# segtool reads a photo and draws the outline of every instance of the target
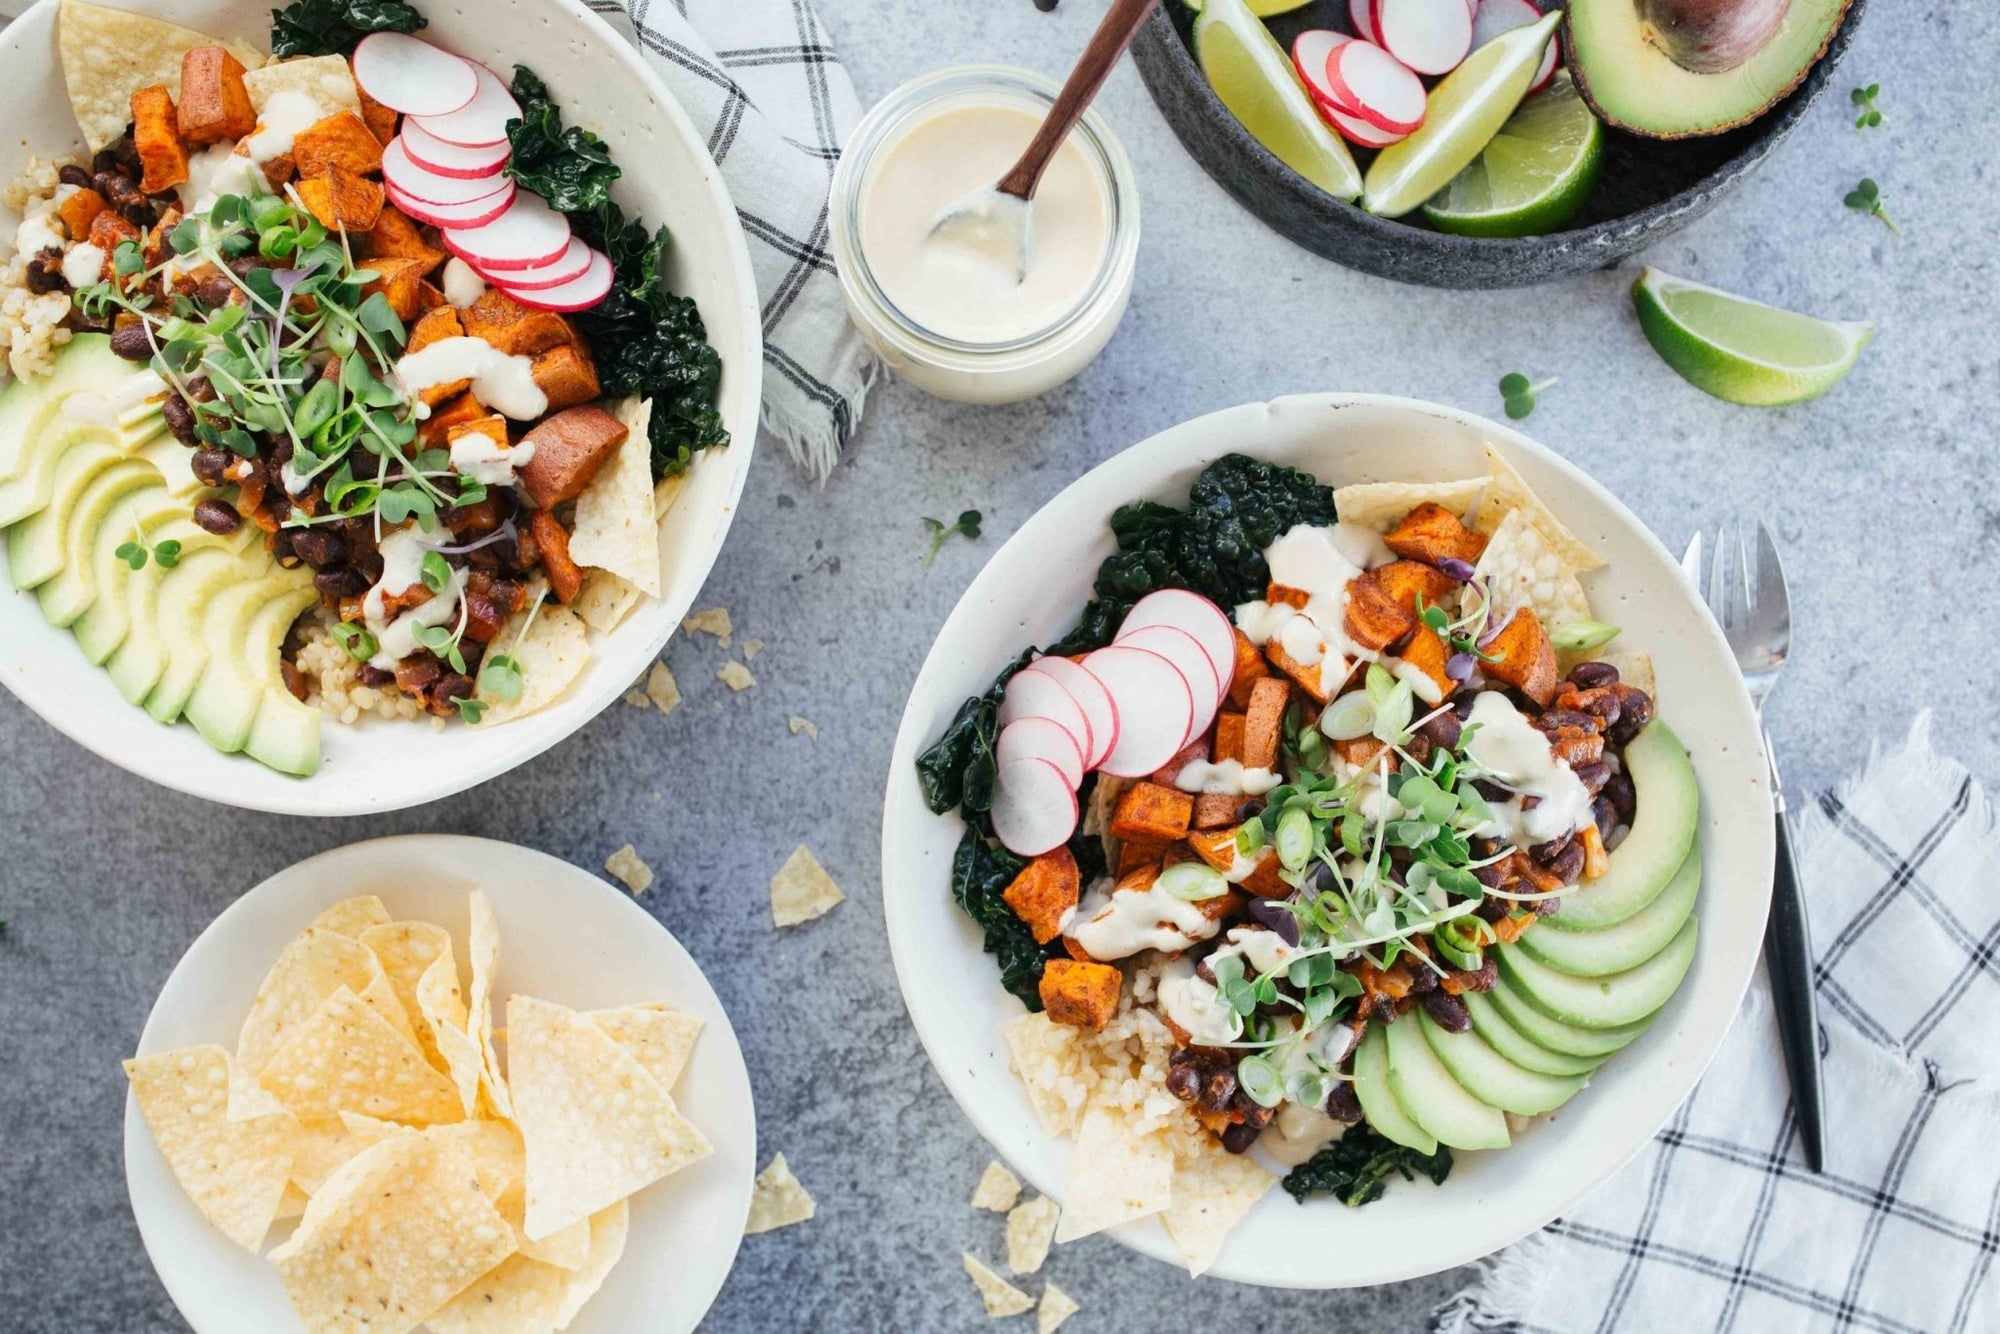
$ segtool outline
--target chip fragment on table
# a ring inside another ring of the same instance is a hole
[[[796,925],[821,916],[843,901],[845,896],[808,847],[799,845],[772,879],[769,888],[773,921],[778,928]]]
[[[754,1235],[808,1221],[815,1216],[816,1203],[791,1171],[783,1154],[779,1153],[755,1179],[751,1204],[745,1226],[745,1235]]]

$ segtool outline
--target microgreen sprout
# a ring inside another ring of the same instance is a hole
[[[123,543],[115,549],[114,556],[135,572],[144,568],[149,559],[156,561],[162,569],[173,569],[178,565],[183,546],[178,540],[168,539],[148,548],[145,541],[145,534],[135,517],[133,530],[134,539]]]
[[[1852,90],[1850,96],[1851,103],[1860,110],[1854,126],[1858,129],[1878,127],[1883,123],[1883,114],[1876,105],[1875,101],[1880,92],[1879,84],[1872,83],[1864,87],[1859,87]]]
[[[932,539],[923,560],[927,567],[932,564],[945,542],[955,533],[961,534],[969,540],[975,540],[980,536],[983,519],[980,511],[967,509],[960,514],[954,523],[948,525],[939,519],[924,517],[921,521]]]
[[[1524,419],[1536,409],[1538,394],[1555,386],[1559,380],[1554,376],[1540,382],[1531,382],[1526,375],[1514,371],[1502,377],[1498,386],[1501,393],[1506,414],[1512,420]]]
[[[1886,211],[1878,183],[1871,178],[1863,178],[1844,198],[1845,207],[1858,213],[1877,218],[1894,233],[1901,235],[1901,228]]]

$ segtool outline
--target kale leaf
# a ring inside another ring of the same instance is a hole
[[[558,211],[572,214],[608,203],[611,186],[622,174],[602,140],[581,126],[564,127],[561,112],[542,81],[527,67],[516,65],[512,91],[522,110],[522,119],[508,121],[507,132],[512,157],[504,173],[543,198]]]
[[[291,5],[272,11],[272,56],[281,59],[301,56],[350,55],[363,37],[371,33],[386,31],[408,33],[427,28],[428,20],[411,5],[400,0],[296,0]]]
[[[1002,898],[1004,891],[1027,863],[986,838],[977,828],[968,827],[953,858],[952,891],[960,907],[984,930],[984,950],[996,958],[1004,987],[1034,1013],[1043,1010],[1038,987],[1046,961],[1060,951],[1058,946],[1046,947],[1036,944],[1031,930]]]
[[[957,807],[968,823],[981,830],[987,830],[997,768],[995,749],[999,727],[997,716],[1008,680],[1032,659],[1032,649],[1015,660],[982,695],[966,699],[939,740],[917,758],[916,765],[927,804],[934,813],[943,814]]]
[[[1414,1180],[1417,1173],[1428,1177],[1436,1184],[1442,1184],[1452,1168],[1451,1151],[1442,1145],[1429,1156],[1397,1144],[1364,1124],[1355,1126],[1288,1173],[1280,1184],[1301,1204],[1314,1194],[1332,1194],[1352,1208],[1373,1202],[1383,1196],[1390,1173],[1399,1172],[1405,1180]]]

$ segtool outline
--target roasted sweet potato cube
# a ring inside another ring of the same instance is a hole
[[[1219,764],[1229,760],[1243,761],[1244,755],[1246,717],[1244,713],[1226,710],[1218,713],[1214,729],[1213,752],[1213,761]]]
[[[1247,904],[1247,897],[1236,888],[1222,894],[1198,902],[1197,906],[1204,917],[1211,921],[1225,920],[1240,913]]]
[[[1494,660],[1483,663],[1482,670],[1487,677],[1512,685],[1540,705],[1546,707],[1554,698],[1560,687],[1556,653],[1532,608],[1522,605],[1488,643],[1485,652]]]
[[[1403,559],[1378,567],[1370,572],[1383,591],[1396,601],[1416,614],[1416,601],[1421,597],[1425,605],[1435,605],[1459,587],[1457,582],[1433,566],[1417,561]]]
[[[1039,985],[1039,992],[1045,1011],[1053,1022],[1095,1031],[1102,1029],[1117,1012],[1123,977],[1122,972],[1114,965],[1070,959],[1051,959],[1046,963]]]
[[[1003,892],[1003,899],[1021,920],[1030,927],[1038,944],[1046,944],[1061,934],[1064,916],[1078,905],[1080,890],[1080,874],[1078,866],[1068,848],[1062,847],[1032,859]]]
[[[1273,850],[1267,846],[1260,849],[1254,859],[1254,867],[1249,877],[1238,887],[1249,895],[1264,899],[1285,899],[1292,895],[1295,888],[1281,877],[1281,866]]]
[[[479,338],[510,354],[534,356],[551,348],[572,345],[576,340],[575,332],[561,316],[552,312],[532,310],[516,301],[498,288],[491,288],[460,314],[468,336]]]
[[[1316,703],[1325,703],[1346,677],[1346,661],[1331,650],[1317,662],[1307,663],[1294,659],[1276,638],[1266,645],[1266,653],[1272,665],[1293,681]]]
[[[481,435],[504,448],[510,445],[508,424],[505,418],[496,414],[489,414],[450,427],[447,432],[447,443],[454,443],[469,435]]]
[[[1190,764],[1207,761],[1210,756],[1209,737],[1204,733],[1187,744],[1170,760],[1148,777],[1151,782],[1170,787],[1176,786],[1180,775]]]
[[[595,406],[578,406],[556,413],[535,426],[524,439],[534,445],[534,454],[519,472],[519,484],[535,505],[545,510],[580,495],[605,461],[624,441],[630,430],[613,415]]]
[[[567,604],[573,601],[582,585],[583,572],[569,556],[569,534],[548,509],[533,511],[529,521],[530,529],[551,588],[560,603]]]
[[[314,217],[331,231],[368,232],[375,226],[384,205],[384,192],[380,184],[333,164],[317,175],[304,176],[296,186],[301,202]]]
[[[448,444],[450,431],[456,426],[486,416],[486,409],[473,395],[461,389],[459,393],[435,406],[428,417],[419,424],[419,438],[427,448],[439,448]]]
[[[1311,594],[1306,590],[1290,587],[1271,581],[1267,586],[1264,600],[1275,605],[1281,604],[1300,609],[1305,608],[1311,600]]]
[[[547,398],[549,410],[556,411],[589,403],[600,397],[601,388],[594,364],[577,344],[550,348],[534,356],[531,377]]]
[[[1234,827],[1236,821],[1235,811],[1242,801],[1238,796],[1226,793],[1202,793],[1196,795],[1191,825],[1194,830],[1212,830],[1226,826]]]
[[[441,306],[426,313],[411,327],[404,354],[412,354],[447,338],[463,336],[463,330],[456,310],[448,306]]]
[[[434,411],[446,403],[462,396],[470,389],[472,382],[470,378],[462,378],[429,386],[419,391],[419,401]]]
[[[1348,597],[1344,615],[1344,630],[1356,644],[1374,651],[1383,650],[1405,638],[1418,623],[1415,614],[1392,597],[1370,571],[1350,580],[1347,586]]]
[[[399,116],[396,111],[379,102],[357,86],[357,91],[361,109],[361,118],[371,133],[384,148],[397,136]]]
[[[1282,732],[1284,714],[1290,698],[1290,687],[1283,678],[1267,677],[1258,681],[1253,688],[1246,713],[1244,752],[1245,767],[1269,769],[1276,765]]]
[[[1384,536],[1384,543],[1397,555],[1435,565],[1448,558],[1476,562],[1485,549],[1488,538],[1467,528],[1457,516],[1434,502],[1425,502],[1412,510]]]
[[[1608,870],[1608,853],[1599,830],[1594,823],[1587,823],[1577,836],[1585,850],[1583,877],[1586,881],[1602,877]]]
[[[292,150],[299,174],[307,178],[318,177],[334,166],[355,175],[365,175],[382,170],[383,145],[360,116],[351,111],[339,111],[316,122],[296,136]]]
[[[1333,741],[1332,746],[1337,756],[1347,763],[1358,768],[1370,767],[1388,748],[1387,743],[1371,736]]]
[[[1178,841],[1186,835],[1192,815],[1194,797],[1176,789],[1150,782],[1139,782],[1128,789],[1119,800],[1110,827],[1112,835],[1121,840]]]
[[[245,68],[225,47],[212,45],[190,48],[183,57],[177,122],[180,139],[191,145],[204,145],[248,135],[255,129],[258,119],[244,79]]]
[[[131,106],[134,142],[143,168],[141,189],[148,194],[164,193],[189,180],[189,155],[178,134],[178,117],[173,98],[165,85],[153,85],[131,94]]]
[[[422,260],[385,258],[367,261],[368,270],[376,273],[377,277],[363,286],[364,296],[381,292],[399,319],[409,323],[418,317],[424,269]]]
[[[1239,709],[1247,708],[1251,690],[1256,681],[1270,675],[1270,670],[1259,650],[1240,629],[1234,632],[1234,673],[1229,692],[1229,701]]]
[[[426,261],[426,274],[446,261],[446,252],[431,243],[417,223],[392,206],[385,205],[378,216],[375,226],[364,236],[355,239],[357,253],[368,259],[393,258],[422,259]]]
[[[1163,865],[1167,844],[1152,840],[1120,841],[1118,863],[1114,871],[1121,887],[1133,876],[1148,873],[1156,875]]]
[[[1235,866],[1237,822],[1232,821],[1227,827],[1197,830],[1188,834],[1187,843],[1198,858],[1213,869],[1226,874]]]
[[[269,187],[282,193],[282,187],[297,177],[296,160],[289,151],[267,159],[260,165],[259,169]]]
[[[443,290],[428,280],[419,282],[417,309],[422,314],[446,305],[447,301]]]
[[[1429,626],[1419,623],[1400,655],[1402,659],[1418,669],[1437,687],[1439,700],[1448,695],[1458,686],[1445,671],[1450,654],[1446,643]]]
[[[106,209],[96,214],[89,225],[87,237],[89,243],[102,249],[109,258],[121,243],[141,241],[143,235],[140,229],[114,210]]]
[[[74,239],[82,239],[88,236],[92,222],[107,206],[106,201],[94,188],[84,187],[74,191],[58,205],[57,212],[66,227],[68,236]]]

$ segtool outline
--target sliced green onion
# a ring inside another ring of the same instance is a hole
[[[1274,838],[1276,853],[1281,863],[1286,869],[1296,872],[1303,869],[1312,855],[1314,837],[1311,817],[1303,808],[1287,809],[1279,820]]]
[[[1268,1058],[1260,1055],[1243,1057],[1238,1063],[1237,1080],[1244,1093],[1261,1106],[1274,1107],[1284,1099],[1283,1081],[1277,1068]]]
[[[1472,917],[1462,917],[1448,920],[1438,925],[1433,934],[1433,942],[1439,954],[1459,969],[1471,971],[1482,968],[1483,954],[1480,944],[1481,933],[1475,929],[1468,929],[1465,923],[1480,920]]]
[[[1315,1069],[1296,1069],[1286,1078],[1286,1094],[1294,1101],[1306,1107],[1320,1107],[1325,1103],[1330,1091],[1329,1081],[1326,1075]]]
[[[1319,729],[1326,737],[1338,741],[1351,741],[1370,735],[1374,728],[1377,706],[1366,691],[1357,691],[1340,696],[1323,711],[1319,720]]]
[[[1408,682],[1399,680],[1377,707],[1377,715],[1373,732],[1376,738],[1392,745],[1399,745],[1408,739],[1408,728],[1413,716],[1414,690]]]
[[[1214,898],[1229,892],[1229,884],[1220,872],[1199,861],[1190,861],[1177,864],[1162,871],[1156,882],[1157,886],[1174,897],[1185,901],[1198,902]]]
[[[1253,857],[1266,843],[1264,826],[1261,820],[1251,819],[1243,823],[1235,832],[1235,847],[1238,854],[1245,857]]]
[[[1552,631],[1549,638],[1556,649],[1563,652],[1584,652],[1604,645],[1620,634],[1620,627],[1588,618],[1568,622]]]

